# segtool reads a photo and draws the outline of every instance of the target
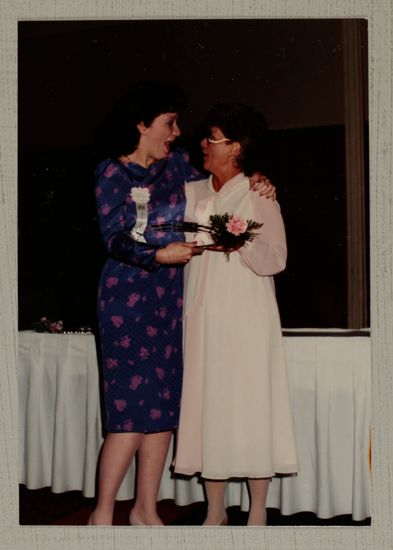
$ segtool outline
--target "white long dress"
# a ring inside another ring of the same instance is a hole
[[[272,275],[284,269],[286,261],[286,246],[285,231],[278,203],[249,191],[249,180],[242,173],[228,181],[217,193],[213,188],[211,179],[186,184],[187,219],[207,223],[210,214],[230,212],[264,224],[255,240],[232,253],[228,262],[222,252],[205,251],[201,256],[192,258],[186,278],[185,306],[184,367],[183,388],[176,457],[174,463],[176,473],[190,475],[199,472],[207,479],[226,479],[232,477],[270,477],[278,473],[293,473],[298,469],[280,322]]]

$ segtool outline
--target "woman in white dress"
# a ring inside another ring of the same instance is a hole
[[[174,472],[191,476],[199,472],[204,480],[208,504],[208,513],[204,525],[226,525],[227,519],[224,501],[226,482],[229,478],[247,478],[250,496],[249,525],[266,525],[266,499],[270,478],[276,474],[289,474],[297,471],[296,452],[280,321],[275,295],[273,275],[285,269],[287,252],[284,225],[277,202],[258,196],[249,191],[248,175],[260,168],[262,139],[264,128],[263,117],[251,108],[241,105],[221,105],[212,109],[207,118],[208,135],[201,143],[204,159],[204,168],[212,174],[207,180],[190,183],[187,187],[186,219],[207,225],[211,214],[236,214],[263,224],[254,240],[231,252],[228,260],[220,249],[213,246],[190,262],[186,288],[184,316],[185,324],[183,389]],[[198,236],[204,245],[206,233]]]

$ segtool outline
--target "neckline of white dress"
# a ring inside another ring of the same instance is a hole
[[[217,191],[214,189],[212,181],[213,177],[212,175],[209,176],[208,181],[209,190],[215,194],[224,195],[231,191],[234,186],[236,185],[246,177],[244,173],[245,172],[241,172],[229,180],[222,186],[220,190]]]

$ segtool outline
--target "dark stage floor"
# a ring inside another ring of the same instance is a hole
[[[29,490],[24,486],[20,484],[19,493],[19,501],[20,517],[19,521],[21,525],[85,525],[94,505],[94,499],[84,497],[81,492],[75,491],[58,494],[52,493],[49,488],[34,490]],[[340,516],[329,519],[320,519],[310,512],[304,512],[288,516],[281,515],[279,510],[268,508],[268,525],[281,526],[321,525],[326,526],[367,526],[371,524],[370,518],[363,521],[353,521],[350,515]],[[166,525],[201,525],[205,516],[206,509],[204,502],[194,503],[188,506],[178,506],[171,500],[163,500],[158,503],[158,512]],[[132,505],[132,500],[115,502],[114,525],[127,525],[127,518]],[[247,513],[240,511],[240,507],[233,506],[228,509],[229,525],[238,526],[246,525]]]

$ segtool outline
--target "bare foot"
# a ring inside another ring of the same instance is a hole
[[[226,513],[223,517],[219,518],[215,516],[208,516],[205,520],[203,524],[205,526],[224,526],[228,525],[228,519]]]
[[[95,511],[96,512],[92,512],[87,522],[88,527],[89,526],[102,525],[102,526],[107,525],[111,526],[112,524],[112,519],[105,515],[101,515]]]
[[[133,526],[142,526],[144,525],[149,526],[160,525],[164,525],[161,519],[156,512],[151,513],[147,514],[139,511],[134,508],[130,511],[129,519],[129,524]]]
[[[250,513],[247,524],[249,526],[266,526],[267,524],[267,515],[266,510],[265,510],[255,513]]]

